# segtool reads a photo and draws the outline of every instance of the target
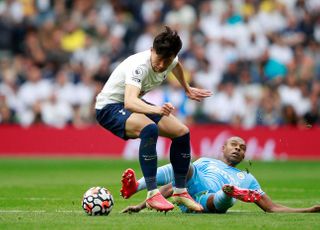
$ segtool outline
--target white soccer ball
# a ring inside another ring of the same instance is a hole
[[[113,197],[109,190],[103,187],[93,187],[86,191],[83,197],[82,206],[85,212],[89,215],[108,215],[111,211],[114,205],[114,202]]]

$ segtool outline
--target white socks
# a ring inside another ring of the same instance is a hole
[[[154,189],[150,191],[148,191],[147,195],[147,199],[153,196],[159,192],[160,192],[159,189]]]
[[[187,189],[185,188],[178,188],[174,187],[173,190],[174,193],[178,194],[182,193],[187,192]]]
[[[173,190],[174,193],[176,194],[180,194],[188,191],[187,190],[186,188],[178,188],[174,187]],[[148,191],[147,194],[147,199],[151,197],[160,192],[159,189],[153,189],[155,190]]]

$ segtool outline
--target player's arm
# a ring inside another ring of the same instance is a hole
[[[255,202],[263,211],[268,212],[281,213],[279,212],[286,213],[303,213],[320,212],[320,205],[315,205],[311,207],[307,208],[292,208],[281,205],[273,202],[270,197],[269,197],[265,194],[264,194],[259,201]]]
[[[193,100],[200,101],[203,99],[212,95],[212,92],[208,90],[204,89],[194,88],[195,87],[190,87],[185,78],[182,65],[179,61],[176,66],[172,69],[172,72],[179,82],[180,84],[184,89],[188,98],[192,99]]]
[[[144,201],[137,205],[131,206],[126,207],[125,209],[120,212],[124,213],[127,213],[138,212],[146,208],[146,202]],[[159,190],[162,195],[166,198],[171,197],[173,193],[172,185],[171,183],[160,187]]]
[[[124,102],[125,108],[131,111],[136,113],[151,114],[158,114],[167,116],[171,113],[174,108],[171,103],[166,103],[162,106],[155,106],[147,104],[138,97],[140,93],[140,88],[137,87],[133,85],[127,84],[126,83],[125,89]]]

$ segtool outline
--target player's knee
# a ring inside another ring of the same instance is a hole
[[[159,133],[159,129],[157,125],[153,123],[147,125],[141,130],[140,134],[140,138],[149,137],[158,137]]]
[[[189,133],[190,132],[188,127],[183,125],[184,126],[182,126],[178,128],[176,137],[180,137],[185,135]]]

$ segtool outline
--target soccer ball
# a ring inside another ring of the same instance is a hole
[[[93,187],[86,191],[83,197],[82,203],[82,207],[87,214],[90,215],[108,215],[111,211],[113,207],[114,203],[113,197],[109,190],[103,187]]]

